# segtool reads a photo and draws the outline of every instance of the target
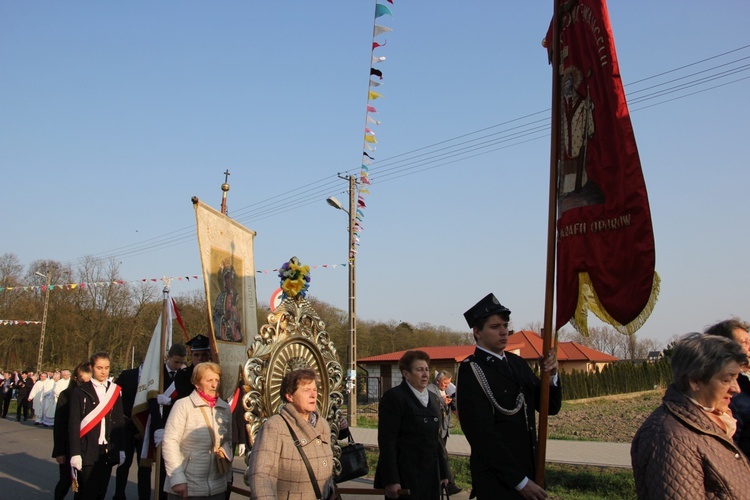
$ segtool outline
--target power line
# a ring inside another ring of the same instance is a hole
[[[548,108],[424,146],[374,162],[369,168],[373,182],[383,183],[523,144],[549,136]],[[692,92],[684,93],[689,89],[742,73],[750,69],[750,64],[735,66],[750,57],[740,58],[630,92],[628,96],[642,94],[628,100],[631,106],[653,100],[659,101],[645,106],[631,108],[631,113],[695,95],[746,80],[750,77],[740,78]],[[327,176],[314,181],[255,202],[232,212],[232,217],[240,223],[262,220],[317,203],[341,188],[339,177]],[[195,241],[194,226],[188,226],[139,242],[92,255],[96,258],[122,258],[135,256]],[[711,61],[750,48],[750,44],[626,84],[626,88]],[[360,167],[344,171],[351,175],[357,175]],[[666,88],[660,88],[677,82],[683,82]],[[543,118],[533,119],[541,114]],[[71,262],[80,262],[81,258]],[[493,132],[478,136],[489,131]]]

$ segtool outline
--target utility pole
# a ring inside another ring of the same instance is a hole
[[[348,314],[349,318],[349,342],[347,352],[348,359],[347,388],[349,392],[348,405],[347,409],[349,424],[353,426],[357,425],[357,404],[356,363],[357,359],[356,340],[356,236],[356,179],[352,176],[343,176],[339,174],[340,178],[349,181],[349,211],[345,209],[339,200],[334,197],[330,197],[326,200],[329,205],[347,213],[349,217],[348,226],[349,239],[348,246],[349,288]]]
[[[41,371],[44,344],[48,310],[51,279],[51,265],[48,264],[46,275],[39,272],[35,272],[36,275],[47,278],[42,323],[41,329],[37,367],[37,374]]]
[[[357,426],[357,398],[356,363],[357,359],[356,338],[356,251],[355,224],[356,198],[355,179],[352,175],[348,176],[349,186],[349,211],[348,209],[349,221],[348,229],[349,235],[349,255],[348,259],[349,269],[349,328],[350,332],[349,339],[349,377],[351,388],[349,396],[348,413],[350,426]]]

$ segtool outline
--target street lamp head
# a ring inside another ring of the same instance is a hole
[[[46,279],[47,277],[48,276],[37,271],[36,273],[35,271],[35,274]]]
[[[332,196],[326,199],[326,202],[331,206],[337,209],[342,210],[346,212],[341,202],[336,198]]]

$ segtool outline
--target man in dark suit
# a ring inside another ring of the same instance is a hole
[[[398,489],[409,489],[412,500],[431,500],[440,498],[440,488],[448,483],[449,472],[446,452],[439,434],[440,424],[440,404],[436,396],[426,389],[430,379],[429,356],[423,351],[414,350],[406,352],[398,362],[403,378],[401,384],[385,392],[380,401],[378,411],[378,443],[380,452],[374,482],[375,488],[384,488],[386,498],[398,498]]]
[[[2,385],[1,393],[2,395],[1,403],[2,407],[2,418],[6,418],[12,398],[13,391],[15,387],[13,375],[9,372],[4,372],[4,378],[1,383]]]
[[[30,411],[28,398],[34,383],[34,382],[28,375],[26,371],[22,371],[20,377],[15,383],[17,402],[17,421],[21,422],[21,417],[23,413],[23,421],[27,421]]]
[[[69,430],[70,461],[71,467],[77,470],[78,490],[74,500],[102,499],[105,497],[113,465],[124,463],[125,453],[121,443],[124,424],[121,388],[108,380],[110,369],[109,355],[104,352],[98,352],[91,356],[92,379],[76,387],[71,394],[68,432]]]
[[[501,305],[493,294],[489,294],[463,315],[474,334],[477,345],[475,352],[460,364],[458,377],[457,406],[462,428],[471,447],[470,464],[473,490],[471,496],[479,499],[512,498],[542,499],[547,497],[546,491],[535,482],[536,445],[535,410],[539,410],[540,396],[540,381],[521,357],[506,351],[510,310]],[[562,395],[557,373],[557,361],[551,351],[549,357],[544,360],[544,368],[551,376],[549,415],[556,415],[560,408]]]
[[[167,359],[163,366],[162,375],[164,393],[157,395],[157,398],[148,398],[148,409],[151,420],[150,426],[152,437],[152,441],[156,447],[160,444],[163,438],[164,428],[171,409],[172,402],[176,399],[176,386],[171,388],[180,373],[186,371],[183,367],[186,360],[187,350],[185,345],[177,343],[172,345],[169,350],[167,355]],[[163,486],[166,475],[166,471],[162,460],[159,470],[160,480],[158,489],[159,493],[158,498],[167,499],[167,493],[163,491]]]
[[[112,500],[126,500],[125,490],[127,485],[129,472],[134,456],[138,467],[138,500],[150,500],[151,494],[151,466],[140,466],[140,454],[143,444],[143,437],[140,433],[132,418],[132,411],[138,386],[142,364],[135,368],[123,371],[114,382],[121,387],[121,391],[125,425],[123,429],[123,447],[125,454],[125,461],[117,467],[116,473],[115,492]]]

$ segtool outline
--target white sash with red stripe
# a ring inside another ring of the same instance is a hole
[[[114,383],[110,383],[109,387],[106,391],[103,400],[101,400],[99,405],[83,418],[80,425],[80,438],[84,437],[89,432],[100,423],[103,418],[111,411],[121,393],[121,387]]]
[[[166,390],[165,389],[164,395],[171,398],[173,400],[177,399],[178,394],[177,394],[175,382],[173,381]]]

